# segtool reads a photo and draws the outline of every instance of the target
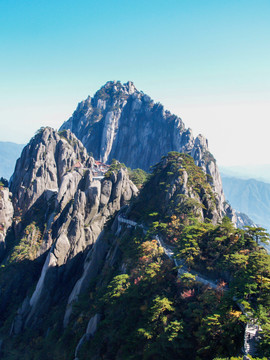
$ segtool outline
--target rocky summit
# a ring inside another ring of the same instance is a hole
[[[85,278],[91,271],[91,276],[95,276],[105,253],[106,245],[97,251],[93,248],[87,256],[87,249],[96,242],[107,220],[138,192],[136,187],[128,178],[127,171],[120,169],[101,181],[93,176],[98,169],[93,158],[89,156],[80,141],[68,131],[62,132],[60,136],[56,131],[50,128],[45,128],[40,130],[24,149],[20,158],[17,162],[10,186],[13,193],[12,199],[13,207],[8,198],[8,188],[1,192],[2,196],[0,214],[4,229],[11,225],[11,219],[14,211],[14,218],[12,231],[15,244],[4,262],[13,263],[40,258],[44,254],[42,269],[38,277],[38,281],[31,296],[26,296],[14,320],[12,327],[12,333],[17,334],[26,326],[35,326],[54,302],[60,300],[62,292],[66,293],[70,292],[69,304],[76,298],[85,287]],[[9,284],[9,291],[19,284],[15,281]],[[82,263],[78,274],[78,261]],[[2,303],[6,300],[3,294]],[[71,280],[74,275],[77,280]],[[64,320],[67,322],[68,314]],[[2,232],[1,237],[6,234]]]
[[[269,256],[261,245],[270,240],[264,229],[253,226],[239,230],[235,225],[239,217],[225,201],[219,173],[215,160],[208,150],[207,140],[200,135],[194,139],[191,130],[185,128],[181,119],[171,114],[135,88],[132,83],[107,82],[94,96],[79,104],[72,117],[57,131],[49,127],[41,128],[24,148],[9,183],[3,178],[0,187],[0,357],[6,360],[24,359],[29,360],[136,360],[171,359],[190,360],[223,359],[238,356],[243,349],[245,355],[270,356],[269,329],[269,290],[270,268]]]
[[[196,164],[212,177],[214,190],[219,195],[221,203],[225,202],[220,175],[214,158],[208,150],[208,141],[200,134],[195,139],[190,128],[186,129],[182,119],[166,110],[160,103],[156,103],[147,95],[137,90],[134,84],[130,81],[125,84],[115,81],[109,81],[91,98],[90,96],[80,103],[70,119],[61,126],[60,130],[69,129],[84,145],[89,153],[93,153],[93,157],[109,164],[114,158],[132,168],[139,168],[149,171],[150,166],[155,164],[170,151],[176,151],[186,153],[192,156]]]

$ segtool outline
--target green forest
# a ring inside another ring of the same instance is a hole
[[[117,254],[116,261],[110,262],[109,254],[100,273],[89,284],[88,290],[74,304],[70,324],[63,330],[63,304],[56,304],[38,331],[28,329],[24,334],[8,339],[5,348],[4,359],[18,359],[27,342],[28,348],[25,360],[74,359],[74,349],[84,334],[90,318],[99,313],[100,320],[96,333],[81,344],[77,351],[77,359],[136,360],[175,359],[200,360],[243,359],[245,325],[252,320],[261,327],[260,334],[256,345],[257,359],[268,359],[270,355],[270,258],[262,244],[269,242],[269,236],[263,228],[247,227],[243,229],[235,228],[229,218],[225,217],[214,224],[213,218],[216,208],[216,197],[211,187],[211,180],[196,166],[190,156],[176,153],[168,153],[152,170],[152,174],[142,180],[143,185],[139,195],[129,206],[127,216],[139,224],[135,227],[124,225],[117,235],[112,229],[113,218],[105,228],[103,240],[112,250],[110,254]],[[167,256],[156,235],[169,247],[180,264],[176,266],[173,260]],[[196,280],[196,272],[216,284],[215,289]],[[9,274],[9,267],[20,265],[8,264],[1,274]],[[11,320],[9,316],[1,329],[7,330]],[[184,185],[189,195],[181,193]],[[184,171],[188,176],[184,182]],[[182,267],[187,270],[181,272]]]

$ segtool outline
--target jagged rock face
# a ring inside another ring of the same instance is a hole
[[[24,309],[20,309],[14,323],[13,330],[17,334],[24,325],[29,326],[35,325],[39,318],[50,305],[57,298],[59,289],[68,288],[70,292],[68,304],[71,304],[86,287],[89,283],[89,279],[97,275],[97,271],[104,261],[103,257],[105,249],[95,252],[95,243],[107,220],[129,200],[137,193],[137,189],[128,178],[127,174],[124,170],[120,170],[116,175],[109,179],[105,179],[101,182],[97,180],[92,181],[90,171],[85,175],[83,180],[79,183],[76,191],[74,195],[74,201],[69,202],[68,208],[65,214],[61,213],[52,226],[53,233],[55,229],[57,229],[55,238],[52,243],[35,290]],[[83,271],[81,275],[74,284],[74,288],[70,287],[73,270],[72,260],[79,255],[91,245],[90,250],[85,259],[79,266],[76,260],[73,264],[81,267]],[[67,323],[70,314],[71,307],[70,306],[66,318]]]
[[[201,220],[209,219],[214,223],[221,219],[223,209],[210,184],[212,179],[196,166],[190,156],[174,152],[163,158],[154,169],[152,177],[132,206],[124,206],[138,191],[135,185],[130,181],[126,170],[120,169],[97,181],[92,175],[93,158],[88,156],[84,147],[68,130],[60,135],[54,130],[47,128],[40,131],[25,149],[18,163],[12,180],[13,202],[18,215],[14,224],[14,232],[18,234],[18,241],[24,236],[25,243],[41,243],[39,249],[35,248],[27,258],[20,256],[16,263],[16,254],[25,256],[26,249],[17,245],[9,258],[12,264],[8,263],[12,280],[9,284],[1,282],[0,310],[4,309],[14,293],[14,287],[19,288],[23,279],[28,277],[22,260],[27,259],[25,267],[31,265],[32,278],[24,285],[23,294],[19,293],[20,298],[16,304],[17,312],[14,316],[10,336],[19,334],[27,328],[37,329],[44,336],[50,332],[50,325],[46,326],[46,318],[58,317],[57,322],[72,327],[72,312],[80,294],[86,293],[91,283],[98,278],[103,281],[105,274],[118,266],[121,258],[121,244],[119,238],[121,227],[115,217],[111,232],[103,230],[106,223],[120,210],[133,218],[143,209],[150,205],[151,211],[159,212],[167,216],[175,215],[184,216],[181,207],[191,203],[193,209],[199,204],[199,216]],[[76,347],[75,354],[79,352],[84,342],[94,334],[101,317],[97,312],[90,320],[85,333]],[[203,138],[197,138],[197,148],[193,150],[193,157],[200,157],[200,149],[207,145]],[[54,315],[55,307],[64,309],[63,313]],[[19,264],[15,276],[11,269]],[[138,221],[138,226],[145,232],[146,228]],[[125,229],[125,235],[128,239],[129,229]],[[34,160],[28,159],[27,155],[32,156]],[[116,229],[120,231],[114,236]],[[124,272],[125,263],[121,267]],[[5,273],[6,279],[10,273]]]
[[[194,139],[191,129],[186,129],[181,119],[165,110],[161,104],[153,102],[150,97],[137,90],[132,82],[123,85],[119,82],[108,82],[97,92],[93,98],[89,97],[80,103],[71,118],[63,124],[60,130],[69,129],[81,140],[89,152],[92,152],[94,157],[108,163],[114,158],[132,168],[140,168],[147,170],[171,150],[190,154],[195,160],[196,165],[201,166],[205,172],[212,176],[214,191],[219,195],[221,204],[225,202],[221,180],[214,158],[209,152],[207,140],[201,135]]]
[[[187,151],[192,151],[193,147],[200,148],[207,147],[206,140],[201,141],[202,137],[200,139],[194,140],[190,129],[186,130],[181,119],[165,110],[161,104],[154,104],[150,97],[137,90],[131,82],[123,85],[118,82],[109,82],[97,92],[93,98],[88,98],[80,103],[73,115],[60,129],[70,129],[83,143],[89,152],[93,152],[94,157],[99,159],[104,162],[110,162],[114,157],[132,168],[138,167],[148,171],[150,166],[158,162],[162,155],[166,155],[169,151],[174,150],[178,151],[183,148]],[[194,155],[199,159],[199,153],[194,151]]]
[[[11,225],[12,223],[13,216],[13,212],[14,212],[12,203],[10,199],[10,195],[11,195],[8,188],[0,187],[0,259],[2,258],[5,248],[5,238],[7,231]]]
[[[69,132],[65,133],[66,138],[61,138],[54,130],[46,128],[32,140],[26,148],[17,164],[12,183],[14,194],[13,200],[16,207],[21,209],[22,225],[33,211],[40,213],[38,224],[34,223],[40,229],[44,229],[39,250],[36,254],[38,256],[48,251],[45,262],[34,292],[30,298],[26,298],[13,323],[12,332],[19,333],[24,326],[36,325],[47,309],[65,293],[66,298],[70,298],[69,304],[76,298],[85,287],[89,280],[89,265],[91,256],[87,254],[89,248],[90,253],[107,220],[133,197],[137,194],[137,187],[129,180],[126,170],[120,169],[117,173],[112,172],[110,176],[99,180],[94,180],[92,174],[93,158],[89,157],[81,143]],[[92,276],[97,270],[99,256],[94,256],[95,267],[91,271]],[[27,154],[35,160],[29,161]],[[45,226],[41,226],[40,222],[44,222]],[[100,261],[104,260],[101,253]],[[76,168],[78,162],[82,165]],[[80,285],[75,286],[78,281]]]
[[[12,177],[11,182],[10,189],[13,194],[13,202],[16,215],[24,215],[27,210],[37,201],[46,190],[49,197],[52,192],[57,192],[62,184],[62,181],[66,180],[65,174],[69,171],[74,170],[74,166],[79,162],[84,166],[88,166],[91,161],[85,149],[79,140],[72,134],[68,131],[65,132],[65,137],[60,137],[56,130],[49,128],[45,128],[38,133],[23,150],[21,156],[17,161],[15,171]]]

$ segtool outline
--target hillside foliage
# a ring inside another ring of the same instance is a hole
[[[190,156],[172,152],[154,167],[151,175],[146,179],[138,197],[129,208],[129,218],[137,221],[140,226],[132,227],[122,224],[122,230],[116,233],[112,231],[112,220],[105,229],[100,240],[109,248],[103,266],[96,277],[89,282],[87,290],[74,302],[69,325],[64,329],[63,322],[66,300],[63,293],[63,302],[53,303],[53,308],[41,321],[38,329],[26,328],[23,333],[13,337],[6,336],[2,354],[5,360],[19,359],[24,352],[24,360],[72,360],[76,357],[81,360],[93,359],[100,360],[157,360],[176,359],[180,360],[241,359],[245,327],[250,318],[255,319],[261,327],[258,359],[270,358],[270,257],[261,244],[269,242],[269,236],[263,228],[248,227],[242,230],[236,229],[226,216],[214,225],[211,211],[215,210],[216,200],[211,185],[211,180],[196,166]],[[18,300],[13,306],[7,305],[8,313],[1,316],[1,336],[8,334],[20,300],[30,296],[37,281],[35,265],[40,272],[40,265],[32,263],[32,275],[24,279],[23,273],[38,249],[41,234],[36,223],[30,223],[19,243],[14,247],[10,263],[1,269],[0,285],[4,294],[6,287],[11,298],[13,291]],[[80,341],[84,336],[89,322],[97,313],[100,319],[95,335],[86,337],[78,348]],[[162,245],[157,239],[157,234],[180,262],[179,267],[186,270],[180,273],[172,260],[166,254]],[[196,280],[195,274],[201,274],[217,285],[215,289]],[[8,277],[17,282],[15,288],[6,286]],[[114,161],[109,171],[113,171],[124,165]],[[182,196],[183,184],[188,194]],[[30,233],[32,243],[27,240]],[[241,310],[240,306],[245,307],[245,313]],[[201,212],[205,215],[202,221]],[[15,273],[20,268],[20,274]]]

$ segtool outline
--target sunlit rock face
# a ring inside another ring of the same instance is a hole
[[[183,152],[191,155],[194,159],[196,164],[212,177],[212,184],[214,191],[218,194],[220,202],[224,205],[223,209],[225,213],[225,202],[220,175],[214,158],[208,150],[208,141],[201,135],[194,138],[191,129],[186,129],[182,119],[166,111],[160,103],[156,103],[147,95],[137,90],[132,82],[124,84],[114,81],[109,81],[93,97],[89,97],[80,103],[70,119],[63,124],[60,130],[69,129],[80,139],[86,148],[95,158],[108,163],[114,158],[132,168],[141,168],[148,171],[150,167],[159,161],[161,157],[171,151]]]
[[[88,166],[92,161],[82,143],[69,131],[65,131],[65,136],[60,136],[54,129],[47,127],[39,131],[24,148],[20,157],[17,161],[14,173],[11,179],[10,189],[13,195],[13,202],[16,214],[21,216],[43,195],[45,191],[50,195],[50,193],[57,192],[66,180],[65,177],[68,172],[72,172],[78,162],[83,166]],[[71,192],[75,190],[70,189]]]
[[[99,179],[94,179],[93,172],[95,160],[87,154],[86,150],[80,141],[70,131],[58,132],[50,128],[41,129],[24,149],[20,158],[17,162],[16,168],[11,181],[12,199],[16,215],[14,226],[17,244],[24,242],[24,248],[29,250],[25,254],[25,259],[35,260],[47,253],[37,282],[31,297],[27,297],[18,311],[12,327],[12,333],[18,333],[26,326],[37,325],[41,316],[44,315],[53,302],[64,294],[67,298],[72,292],[76,298],[84,287],[84,276],[81,281],[80,287],[73,291],[73,287],[89,264],[88,252],[92,250],[107,221],[123,206],[136,195],[138,191],[135,185],[130,181],[126,170],[121,169]],[[15,262],[23,256],[18,249],[17,252],[11,252],[11,257]],[[35,245],[37,249],[34,253],[29,244],[34,243],[37,232],[41,235]],[[96,256],[94,274],[99,265]],[[12,217],[13,213],[9,212],[7,216]],[[99,261],[104,261],[101,254]]]

